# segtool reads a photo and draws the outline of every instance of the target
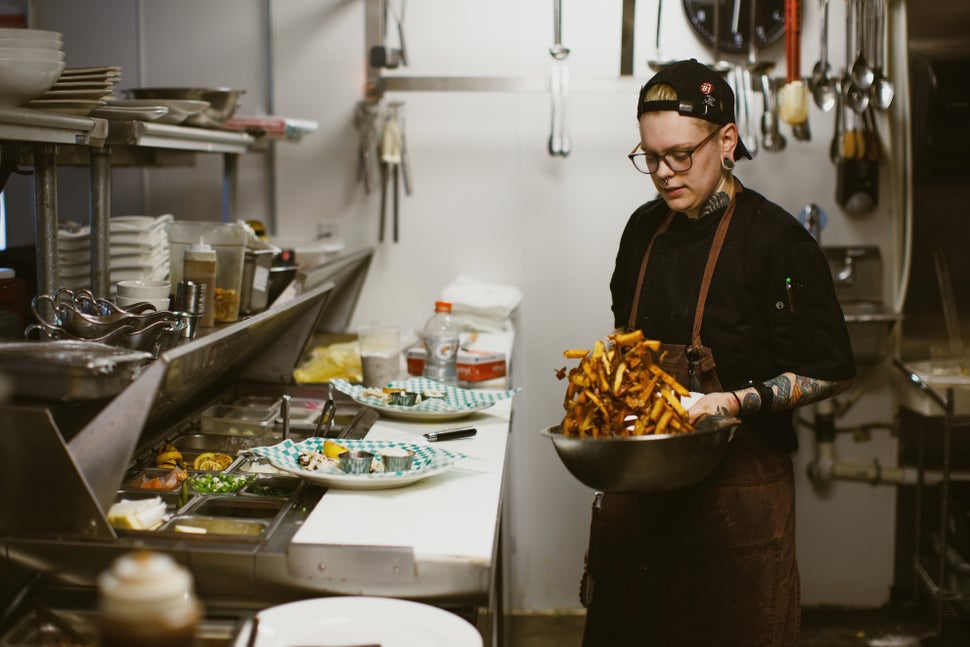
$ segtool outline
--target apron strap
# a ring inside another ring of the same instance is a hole
[[[716,231],[708,257],[696,306],[691,339],[691,345],[697,347],[701,345],[700,332],[707,296],[714,271],[736,204],[736,197],[742,187],[738,186],[735,195],[728,206]]]
[[[628,320],[628,327],[631,331],[635,329],[641,291],[647,265],[656,238],[668,229],[674,217],[675,213],[672,209],[668,213],[649,242],[644,254],[638,276],[633,302]]]

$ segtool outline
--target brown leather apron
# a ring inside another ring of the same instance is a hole
[[[799,621],[799,580],[795,551],[794,480],[790,456],[767,447],[742,425],[715,471],[700,484],[672,492],[638,495],[634,494],[598,493],[594,499],[586,568],[581,594],[588,610],[583,645],[589,647],[616,645],[655,645],[659,647],[795,647]],[[731,200],[713,240],[697,304],[690,345],[662,344],[663,367],[693,390],[708,393],[722,390],[716,373],[712,352],[701,343],[700,329],[708,288],[736,204]],[[630,327],[634,328],[642,282],[654,239],[666,230],[673,218],[672,212],[663,222],[645,252],[630,317]]]

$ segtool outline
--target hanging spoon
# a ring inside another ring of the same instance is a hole
[[[876,109],[885,110],[889,108],[894,98],[894,84],[883,73],[885,51],[884,46],[886,34],[885,15],[885,0],[877,0],[875,14],[874,53],[874,78],[871,90],[871,102]]]
[[[834,80],[829,76],[831,68],[828,59],[828,30],[829,0],[821,0],[822,16],[822,22],[820,48],[820,59],[813,69],[813,75],[814,83],[812,89],[813,99],[818,108],[825,112],[829,111],[834,107],[837,99]]]
[[[874,73],[864,54],[864,30],[866,11],[862,0],[853,0],[855,20],[854,30],[856,42],[855,58],[850,70],[852,80],[859,89],[866,91],[871,87],[874,79]]]

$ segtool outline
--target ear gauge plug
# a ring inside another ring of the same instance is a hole
[[[722,161],[722,167],[724,170],[731,171],[734,169],[735,165],[734,161],[728,157],[724,157]]]

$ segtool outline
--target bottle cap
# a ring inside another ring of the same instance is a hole
[[[200,237],[198,243],[193,244],[189,247],[189,251],[196,252],[209,252],[213,251],[213,247],[204,241],[203,237]]]
[[[444,301],[435,301],[435,312],[452,312],[452,303]]]

